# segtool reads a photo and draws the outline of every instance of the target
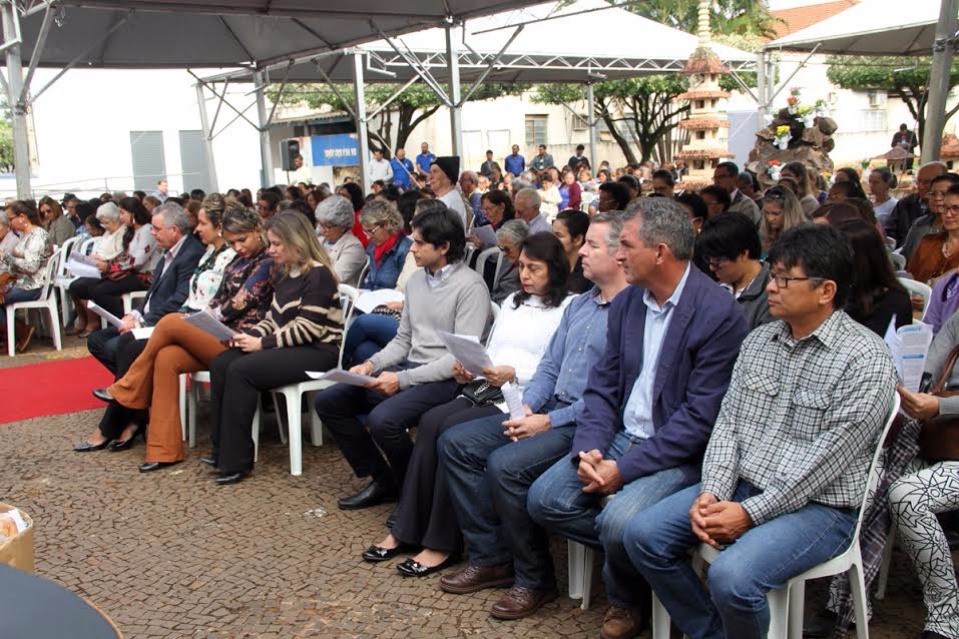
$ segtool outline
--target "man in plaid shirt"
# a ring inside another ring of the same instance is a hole
[[[890,355],[880,339],[842,312],[852,272],[852,250],[842,235],[830,226],[804,226],[786,232],[770,253],[773,278],[767,288],[771,314],[778,320],[753,330],[744,343],[705,455],[701,483],[674,494],[633,518],[623,534],[627,553],[684,633],[692,639],[746,639],[766,637],[770,618],[765,592],[782,587],[791,578],[845,551],[854,530],[872,456],[895,391],[896,379]],[[691,565],[688,551],[701,541],[724,550],[710,568],[708,593]]]

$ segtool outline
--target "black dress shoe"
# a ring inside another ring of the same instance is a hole
[[[217,462],[215,458],[211,456],[205,456],[200,458],[200,462],[204,464],[215,468],[217,466]]]
[[[405,576],[412,577],[424,577],[444,569],[458,562],[459,557],[455,552],[447,557],[444,561],[437,565],[432,567],[424,566],[410,557],[396,566],[398,572]]]
[[[90,452],[102,450],[112,443],[113,440],[108,439],[99,444],[92,444],[85,441],[74,446],[73,450],[76,452]]]
[[[139,472],[143,473],[152,472],[158,470],[181,463],[182,462],[178,461],[173,462],[146,462],[138,466]]]
[[[337,504],[340,509],[347,510],[360,509],[370,507],[382,503],[396,500],[397,496],[396,492],[392,487],[388,487],[374,480],[354,495],[338,500]]]
[[[96,398],[104,402],[110,403],[113,399],[106,387],[102,388],[97,388],[92,390],[92,395]]]
[[[372,545],[362,553],[362,557],[365,561],[375,563],[389,560],[400,554],[413,550],[411,546],[402,543],[394,548],[390,549],[380,547],[376,545]]]
[[[234,473],[223,473],[215,480],[218,485],[229,485],[238,483],[249,474],[246,472],[236,472]]]
[[[125,440],[115,440],[109,447],[110,452],[118,452],[127,450],[132,448],[137,438],[145,433],[145,426],[139,426],[132,436]]]

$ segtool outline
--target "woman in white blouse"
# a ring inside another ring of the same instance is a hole
[[[19,234],[20,238],[17,244],[11,250],[0,253],[0,261],[7,267],[12,278],[0,291],[0,335],[6,336],[6,318],[5,305],[14,303],[39,299],[45,281],[47,263],[52,253],[47,232],[41,225],[41,220],[36,209],[21,201],[14,201],[5,208],[10,227]],[[32,326],[16,320],[16,348],[18,352],[25,352],[36,329]]]
[[[464,386],[463,394],[452,401],[428,411],[420,421],[413,450],[390,534],[362,554],[366,561],[382,561],[408,549],[422,548],[421,552],[396,567],[405,576],[424,576],[451,565],[461,545],[461,536],[444,481],[437,474],[436,441],[445,430],[464,422],[501,413],[506,417],[505,403],[497,389],[509,381],[520,390],[531,379],[562,317],[563,310],[571,299],[567,294],[568,262],[561,243],[553,234],[542,233],[529,236],[521,244],[519,262],[521,288],[507,298],[491,333],[488,350],[493,366],[483,370],[482,378],[475,379],[457,361],[452,374]]]

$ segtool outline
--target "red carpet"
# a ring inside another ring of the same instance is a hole
[[[75,412],[104,407],[104,403],[91,396],[92,389],[109,385],[113,380],[112,376],[94,357],[89,357],[0,369],[0,389],[6,399],[0,403],[0,423],[8,423],[37,417]]]

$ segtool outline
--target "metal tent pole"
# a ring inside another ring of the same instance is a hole
[[[587,83],[587,121],[589,132],[589,160],[591,163],[591,171],[595,176],[596,167],[598,167],[599,163],[596,153],[596,125],[594,91],[592,83]]]
[[[203,87],[201,84],[197,83],[195,87],[202,131],[206,150],[207,168],[209,176],[209,190],[213,192],[219,192],[215,160],[213,153],[212,134],[208,118]]]
[[[357,52],[353,54],[354,70],[354,90],[355,102],[354,113],[356,121],[356,130],[359,152],[360,178],[364,193],[368,193],[371,188],[369,176],[369,149],[367,119],[365,96],[363,57],[362,53]]]
[[[757,83],[756,87],[757,105],[757,114],[758,118],[757,127],[757,131],[766,127],[765,118],[768,110],[767,95],[767,76],[766,54],[764,50],[759,50],[756,54],[756,65]]]
[[[23,74],[21,56],[20,32],[16,8],[12,2],[7,1],[0,4],[0,16],[2,20],[4,43],[8,45],[5,51],[7,74],[7,102],[11,110],[13,143],[17,196],[22,199],[31,197],[31,169],[29,153],[27,115],[27,104],[21,97],[23,86]]]
[[[942,134],[945,123],[945,109],[949,91],[950,71],[957,27],[957,11],[959,11],[959,0],[942,0],[933,49],[933,56],[929,84],[929,97],[927,102],[924,134],[921,143],[921,163],[939,160]]]
[[[268,120],[265,101],[266,78],[262,70],[254,73],[254,81],[256,89],[256,99],[258,119],[258,128],[260,136],[261,171],[261,187],[267,187],[272,186],[275,180],[269,132]]]
[[[459,31],[461,26],[450,23],[446,27],[447,62],[450,78],[449,95],[451,104],[450,112],[452,155],[461,156],[461,165],[465,166],[462,156],[463,150],[462,109],[459,65],[458,54],[456,44],[460,35]]]

